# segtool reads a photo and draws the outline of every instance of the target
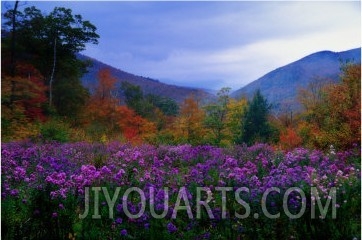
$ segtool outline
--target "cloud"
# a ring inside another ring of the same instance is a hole
[[[113,66],[132,73],[182,85],[217,89],[227,86],[237,89],[271,71],[276,68],[297,60],[311,53],[324,50],[341,51],[361,46],[361,21],[360,2],[273,2],[143,2],[80,2],[32,2],[48,12],[55,6],[69,7],[97,26],[101,38],[98,46],[89,45],[84,53]]]
[[[222,26],[226,23],[230,23],[225,34],[231,29],[241,29],[233,34],[235,38],[250,31],[249,42],[242,41],[238,44],[224,39],[227,44],[221,47],[207,48],[209,42],[205,41],[205,47],[199,49],[194,47],[174,49],[169,52],[168,57],[159,61],[144,61],[140,69],[158,79],[174,79],[177,83],[186,85],[198,82],[200,86],[218,88],[225,86],[230,86],[235,89],[243,86],[276,68],[297,60],[311,53],[324,50],[341,51],[361,46],[360,41],[361,30],[360,21],[356,21],[361,15],[355,11],[356,4],[335,3],[330,5],[323,3],[303,3],[281,5],[273,2],[270,12],[266,11],[264,15],[259,18],[250,19],[251,23],[241,26],[238,20],[245,18],[233,13],[203,19],[202,25],[207,26],[206,22],[210,23],[211,33],[218,25]],[[201,29],[200,33],[205,34],[206,30]],[[197,23],[195,29],[199,29]]]
[[[267,39],[246,45],[235,46],[230,48],[218,50],[210,50],[180,49],[170,52],[167,58],[160,61],[142,61],[142,65],[137,65],[138,60],[134,58],[127,58],[127,64],[124,66],[132,72],[139,71],[145,73],[152,77],[162,80],[172,80],[176,84],[218,89],[225,86],[231,87],[235,90],[260,77],[270,71],[299,59],[314,52],[325,50],[341,51],[351,49],[359,46],[358,37],[359,33],[352,27],[341,29],[332,29],[327,32],[315,32],[307,35],[285,38]],[[126,62],[126,59],[121,57],[117,62]]]

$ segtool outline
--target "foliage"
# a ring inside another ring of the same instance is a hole
[[[1,134],[3,141],[16,140],[20,140],[37,136],[39,132],[38,122],[44,122],[46,119],[46,108],[44,107],[47,100],[45,93],[46,88],[42,81],[42,75],[31,65],[24,63],[18,63],[15,68],[17,75],[13,76],[4,72],[2,76],[1,101],[1,107],[2,111],[1,122],[2,131]]]
[[[176,102],[169,98],[151,94],[144,95],[142,90],[140,86],[137,86],[125,81],[121,83],[121,90],[125,98],[125,102],[129,108],[133,109],[137,114],[143,117],[153,121],[158,121],[159,111],[164,115],[169,116],[175,116],[178,114],[179,108]]]
[[[354,144],[360,142],[360,130],[361,98],[360,94],[361,82],[361,66],[358,64],[353,64],[349,63],[342,67],[343,73],[341,77],[341,83],[333,84],[324,84],[320,82],[314,82],[306,89],[301,89],[300,98],[305,108],[302,116],[305,122],[303,129],[309,129],[311,136],[308,143],[314,147],[327,149],[332,145],[337,148],[342,149],[348,148]]]
[[[226,123],[227,127],[227,133],[229,137],[232,144],[236,143],[238,139],[242,136],[242,132],[243,120],[246,109],[248,104],[246,98],[242,98],[238,100],[230,99],[227,108],[228,110],[227,115],[227,119]]]
[[[65,123],[55,119],[53,120],[48,121],[40,126],[40,137],[42,140],[49,141],[68,142],[70,139],[70,127]]]
[[[230,88],[223,88],[217,93],[218,97],[217,102],[212,104],[209,104],[204,107],[206,115],[204,122],[205,127],[210,130],[211,135],[212,133],[211,143],[216,145],[220,145],[221,141],[225,138],[227,127],[227,121],[228,105],[230,100],[229,95]]]
[[[1,138],[3,142],[14,141],[18,140],[31,139],[36,138],[39,134],[40,129],[39,128],[39,124],[36,122],[29,122],[25,117],[24,119],[23,110],[21,109],[14,109],[13,114],[15,114],[15,117],[9,119],[9,118],[3,116],[7,114],[8,110],[4,110],[4,108],[2,108],[1,126]]]
[[[268,121],[268,115],[271,107],[265,98],[261,94],[259,89],[254,95],[246,110],[243,120],[242,129],[242,133],[240,137],[237,142],[240,143],[244,142],[250,145],[256,142],[270,142],[273,138],[274,131]]]
[[[164,115],[169,116],[175,116],[177,115],[179,111],[179,107],[177,103],[172,99],[165,97],[164,97],[157,95],[151,94],[147,94],[145,97],[147,102],[150,102],[153,106],[158,108]]]
[[[29,138],[34,139],[43,131],[49,139],[55,138],[64,141],[86,140],[107,142],[113,140],[135,143],[169,144],[188,143],[194,145],[207,143],[217,146],[230,146],[243,143],[251,145],[257,142],[272,143],[283,149],[291,149],[300,145],[312,148],[327,150],[332,146],[338,149],[348,149],[354,144],[360,142],[360,111],[361,107],[360,84],[361,67],[357,64],[347,63],[341,66],[341,83],[317,78],[305,89],[300,90],[299,101],[305,107],[299,115],[291,111],[289,103],[285,101],[279,114],[271,113],[271,107],[264,96],[257,90],[252,100],[241,99],[235,100],[229,97],[229,88],[223,88],[219,91],[217,100],[202,105],[203,100],[190,96],[179,104],[169,98],[151,94],[145,95],[141,87],[117,79],[106,69],[100,69],[98,76],[98,85],[91,93],[82,86],[80,80],[90,63],[82,60],[76,56],[90,43],[97,44],[99,38],[96,27],[69,9],[57,7],[47,15],[34,7],[22,8],[16,0],[13,9],[4,13],[2,41],[2,92],[1,101],[2,111],[2,136],[4,141],[18,140]],[[48,126],[55,118],[60,123],[59,128]]]
[[[289,127],[290,128],[287,128],[285,132],[281,132],[280,137],[280,141],[279,143],[283,149],[290,150],[295,148],[301,145],[302,143],[302,139],[296,132],[293,128]]]
[[[120,135],[126,141],[130,141],[134,143],[139,143],[152,137],[152,134],[156,131],[156,127],[154,123],[149,121],[136,113],[134,110],[126,106],[121,106],[116,85],[117,79],[113,77],[108,69],[103,69],[99,71],[98,79],[98,85],[90,98],[84,113],[84,120],[88,128],[88,132],[98,140],[102,138],[113,138]]]
[[[174,134],[178,142],[184,142],[195,144],[202,142],[203,136],[206,132],[203,126],[204,119],[205,117],[205,113],[200,106],[199,101],[192,96],[188,97],[190,98],[186,98],[180,107],[180,114],[175,120],[173,128],[174,130]]]
[[[86,43],[98,43],[99,36],[96,33],[96,27],[89,22],[82,19],[81,15],[73,15],[71,9],[57,7],[48,15],[43,15],[40,10],[34,7],[25,8],[22,12],[18,11],[10,10],[4,14],[4,31],[8,33],[1,37],[5,44],[2,47],[2,53],[6,56],[14,56],[11,62],[2,61],[3,68],[2,73],[10,73],[11,77],[19,74],[11,70],[13,62],[23,61],[35,67],[42,74],[44,83],[48,86],[47,91],[49,95],[48,101],[51,108],[54,102],[54,105],[60,115],[73,117],[78,111],[87,96],[86,91],[80,83],[79,79],[86,69],[87,64],[77,59],[76,54],[85,49]],[[10,41],[13,41],[15,47],[11,47]],[[12,20],[15,14],[15,24]],[[16,39],[12,37],[16,35]]]
[[[44,104],[47,99],[45,93],[46,88],[42,82],[42,76],[32,65],[26,64],[17,64],[16,69],[17,75],[13,77],[7,74],[3,74],[2,79],[2,92],[1,97],[2,103],[2,107],[9,110],[9,115],[7,114],[3,117],[10,119],[16,116],[15,115],[14,108],[23,109],[22,113],[29,121],[33,121],[37,120],[44,121],[46,117],[44,113]]]
[[[119,128],[117,123],[119,116],[116,115],[116,108],[119,104],[119,100],[117,99],[115,83],[116,83],[116,79],[112,77],[109,70],[104,69],[99,71],[98,76],[98,84],[94,92],[90,97],[87,103],[83,113],[83,123],[87,129],[88,134],[89,134],[98,140],[104,135],[109,135],[117,129]]]
[[[146,116],[147,114],[147,107],[150,108],[147,105],[151,105],[148,103],[146,106],[142,103],[144,103],[143,98],[143,93],[140,87],[132,84],[128,82],[122,82],[121,87],[121,89],[125,98],[125,102],[129,108],[133,109],[136,113],[142,116]]]
[[[53,103],[58,115],[63,116],[74,122],[75,125],[79,123],[80,114],[84,108],[89,98],[89,94],[88,90],[84,88],[80,81],[81,76],[87,64],[78,61],[73,59],[66,59],[63,63],[59,63],[58,66],[61,70],[57,75],[57,79],[54,83],[53,92],[54,92]]]
[[[145,119],[140,116],[136,115],[134,111],[124,106],[119,106],[116,110],[116,114],[121,117],[118,121],[118,123],[122,131],[124,136],[127,140],[132,142],[135,143],[142,143],[144,139],[145,140],[149,138],[151,138],[152,135],[156,130],[155,124]]]

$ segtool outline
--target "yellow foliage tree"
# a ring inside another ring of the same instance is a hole
[[[231,143],[235,143],[235,141],[239,138],[242,133],[242,121],[247,105],[247,100],[244,98],[242,98],[238,100],[232,99],[230,99],[228,104],[227,107],[227,133],[228,139]]]
[[[205,134],[205,130],[203,127],[203,122],[205,117],[205,113],[201,108],[198,100],[196,100],[194,96],[186,98],[180,107],[180,114],[175,120],[173,127],[174,131],[174,135],[177,141],[182,142],[187,142],[192,144],[196,144],[201,143]]]

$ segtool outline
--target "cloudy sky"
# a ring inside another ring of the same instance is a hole
[[[123,70],[134,74],[149,77],[172,84],[205,88],[217,90],[223,87],[230,87],[235,90],[260,77],[276,68],[297,60],[311,53],[323,50],[342,51],[361,47],[361,1],[335,2],[324,1],[320,2],[307,1],[301,2],[283,1],[273,2],[246,1],[228,2],[153,2],[91,1],[36,2],[28,1],[21,4],[21,8],[34,5],[45,13],[49,13],[56,5],[71,8],[74,14],[80,14],[96,26],[100,37],[98,45],[89,45],[84,54]],[[2,2],[2,11],[13,6],[14,2]]]

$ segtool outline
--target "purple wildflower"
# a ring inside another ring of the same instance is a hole
[[[122,218],[117,218],[115,221],[115,223],[119,225],[122,224],[123,221]]]
[[[127,235],[127,231],[128,230],[124,229],[120,231],[120,235],[122,236],[126,236]]]
[[[10,195],[15,197],[18,196],[19,192],[19,191],[20,190],[14,189],[10,191]]]
[[[170,223],[167,224],[167,230],[170,232],[168,233],[173,233],[177,231],[177,228],[174,224],[170,222]]]

